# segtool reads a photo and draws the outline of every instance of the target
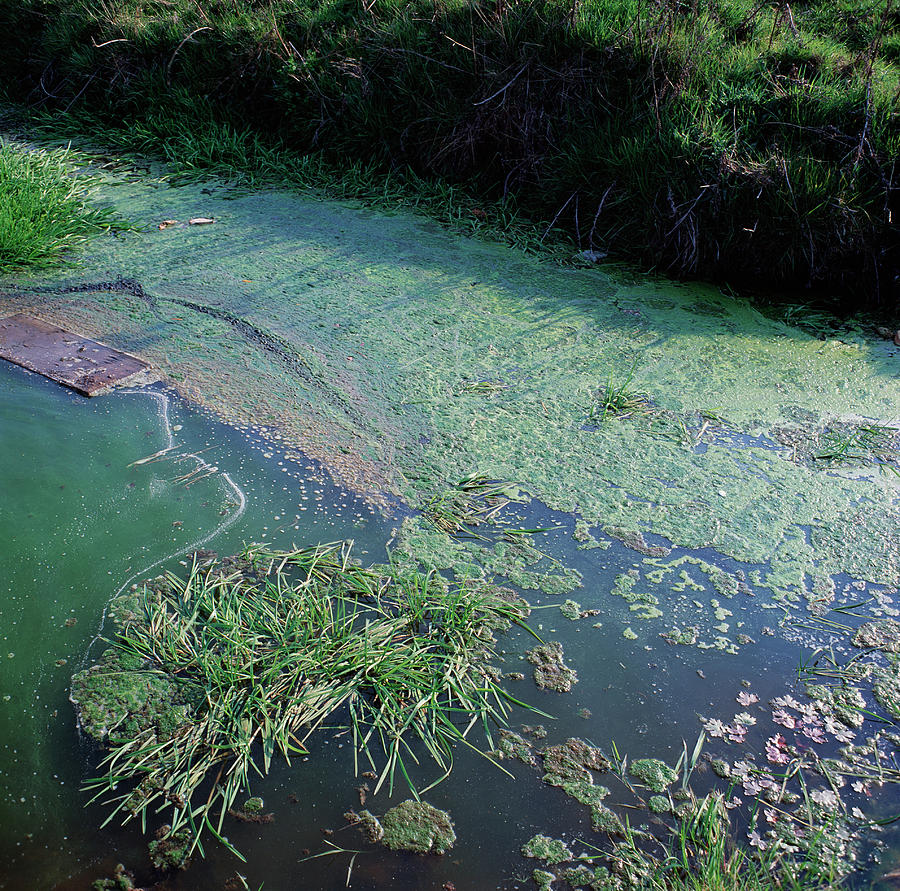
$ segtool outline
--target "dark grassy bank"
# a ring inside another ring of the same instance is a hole
[[[364,162],[380,169],[455,183],[486,203],[502,198],[532,219],[551,220],[580,246],[633,260],[663,272],[843,295],[848,305],[896,305],[900,291],[900,5],[894,0],[799,0],[795,3],[745,0],[547,0],[513,3],[504,0],[357,0],[21,0],[0,10],[7,46],[0,60],[2,84],[13,99],[46,109],[90,116],[96,125],[123,130],[146,147],[207,141],[195,157],[208,165],[247,155],[247,145],[284,148],[331,162]]]

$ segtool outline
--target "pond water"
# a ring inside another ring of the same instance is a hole
[[[710,287],[615,276],[599,268],[562,268],[499,245],[459,237],[420,217],[217,182],[175,185],[158,170],[101,169],[100,196],[139,228],[91,243],[75,268],[0,284],[5,310],[29,312],[148,359],[168,384],[86,400],[12,366],[0,366],[0,585],[0,889],[84,889],[123,862],[146,886],[155,881],[139,826],[98,828],[107,814],[79,789],[97,770],[98,753],[78,732],[67,691],[72,673],[97,659],[108,600],[141,578],[173,568],[197,547],[231,555],[253,540],[283,547],[352,538],[361,561],[380,562],[392,548],[440,571],[494,575],[521,590],[535,608],[528,622],[543,639],[559,641],[580,681],[566,694],[537,689],[524,654],[536,641],[521,629],[500,638],[509,691],[544,713],[514,710],[509,726],[545,724],[547,735],[533,749],[578,736],[606,751],[675,762],[706,728],[705,755],[764,768],[778,734],[810,764],[881,731],[877,770],[897,771],[893,713],[864,690],[866,721],[852,731],[829,715],[800,713],[784,696],[806,707],[798,671],[858,657],[848,638],[864,620],[896,618],[900,574],[897,350],[858,324],[818,319],[814,330],[771,317]],[[453,773],[426,797],[453,816],[459,841],[445,857],[392,853],[367,845],[342,815],[361,804],[350,744],[340,716],[315,737],[308,756],[253,783],[274,823],[228,825],[246,864],[212,843],[187,872],[165,877],[169,889],[221,889],[240,872],[252,889],[335,888],[351,888],[528,888],[535,864],[518,852],[535,833],[600,845],[587,808],[542,782],[539,770],[507,758],[501,770],[466,749],[458,750]],[[428,508],[472,473],[517,484],[523,494],[474,535],[446,536],[427,522]],[[841,819],[889,818],[900,809],[895,787],[848,777],[841,787]],[[714,787],[742,799],[731,813],[738,834],[764,824],[753,780],[718,781],[705,759],[690,782],[698,795]],[[647,411],[595,423],[601,393],[628,380]],[[626,784],[606,773],[607,803],[624,818],[660,829]],[[859,887],[900,860],[890,824],[878,832],[881,866],[855,870]],[[378,815],[410,794],[400,787],[369,797],[365,806]],[[869,659],[891,692],[900,681],[877,651]],[[825,803],[831,790],[820,773],[808,772],[809,788]],[[412,778],[422,788],[438,777],[425,757]],[[216,221],[194,228],[182,221],[200,215]]]
[[[380,560],[406,512],[395,504],[387,517],[331,483],[326,474],[259,431],[227,427],[161,388],[119,392],[94,400],[83,399],[35,375],[5,364],[0,367],[0,465],[2,568],[7,589],[0,614],[3,636],[0,778],[0,888],[86,888],[122,861],[147,878],[145,841],[136,827],[97,829],[106,814],[78,788],[97,765],[96,751],[77,734],[67,694],[70,674],[97,655],[106,602],[127,585],[167,568],[178,569],[182,556],[200,546],[227,554],[261,538],[279,547],[352,537],[363,561]],[[751,588],[717,600],[709,578],[753,571],[710,550],[648,556],[602,536],[604,546],[578,550],[570,517],[534,503],[508,506],[492,536],[510,528],[543,528],[530,545],[581,574],[584,584],[570,594],[593,616],[575,621],[559,612],[560,597],[530,590],[531,626],[545,639],[561,640],[580,681],[568,695],[538,690],[530,680],[510,682],[515,694],[552,717],[515,710],[510,724],[544,722],[549,745],[576,736],[641,757],[651,755],[673,763],[700,732],[699,716],[729,716],[747,679],[762,703],[791,689],[798,658],[823,632],[765,635],[772,611],[759,608]],[[349,869],[353,888],[528,887],[530,867],[517,851],[536,832],[596,842],[587,810],[541,782],[531,767],[504,761],[513,778],[463,749],[450,778],[429,793],[428,800],[454,815],[458,840],[455,851],[443,858],[391,853],[366,846],[341,815],[360,804],[348,735],[338,721],[314,739],[309,755],[290,767],[281,764],[252,787],[276,816],[269,826],[233,824],[228,836],[247,858],[246,865],[215,845],[185,873],[171,877],[166,888],[218,889],[239,870],[255,888],[345,888]],[[655,572],[666,615],[642,618],[614,591],[617,577]],[[535,641],[518,630],[501,638],[504,671],[531,673],[522,653]],[[718,647],[674,646],[658,636],[674,622],[699,628],[700,644],[720,638]],[[365,802],[378,814],[409,795],[404,787]],[[738,647],[714,628],[719,618],[755,641]],[[685,597],[673,592],[670,575],[689,569]],[[436,777],[426,759],[414,779],[423,786]],[[310,860],[309,855],[331,851],[330,844],[353,851]],[[717,614],[711,602],[727,605],[729,615]],[[623,788],[612,802],[629,801]]]

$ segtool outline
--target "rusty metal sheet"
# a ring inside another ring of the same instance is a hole
[[[45,376],[86,396],[91,396],[148,369],[150,365],[135,357],[27,315],[16,314],[0,319],[0,357]]]

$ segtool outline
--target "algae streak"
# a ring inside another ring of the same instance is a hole
[[[816,436],[833,419],[900,417],[900,396],[892,347],[855,331],[824,339],[770,318],[709,288],[618,278],[595,269],[559,269],[507,248],[451,236],[427,220],[277,193],[239,193],[220,185],[171,186],[162,181],[131,181],[108,173],[101,197],[147,231],[94,243],[78,278],[51,276],[18,288],[9,279],[2,291],[7,304],[77,328],[154,362],[181,389],[235,421],[278,426],[291,445],[326,461],[340,481],[375,498],[388,489],[421,507],[473,471],[516,483],[547,505],[634,540],[648,530],[686,548],[711,547],[740,561],[765,565],[763,582],[783,591],[838,572],[891,585],[900,581],[900,519],[894,482],[884,475],[808,465],[787,442]],[[649,395],[652,410],[638,417],[589,422],[605,382],[626,380],[633,368],[632,387]],[[217,220],[211,226],[156,228],[161,219],[183,220],[201,213]]]

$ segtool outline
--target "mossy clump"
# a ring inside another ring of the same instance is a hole
[[[873,621],[866,622],[858,628],[852,640],[853,645],[860,648],[879,648],[891,653],[900,652],[900,623],[890,619],[880,619]]]
[[[521,852],[526,857],[538,859],[550,865],[554,865],[563,862],[571,861],[574,856],[569,848],[562,840],[555,839],[539,834],[534,836],[522,846]]]
[[[177,729],[190,722],[190,707],[184,700],[184,690],[175,679],[157,670],[145,669],[140,659],[115,649],[107,649],[98,663],[72,677],[70,700],[75,706],[79,724],[82,730],[97,741],[104,741],[109,737],[116,739],[131,739],[146,730],[153,729],[160,742],[170,738]]]
[[[373,844],[383,840],[384,834],[384,830],[381,822],[377,817],[367,810],[359,812],[351,811],[345,813],[344,817],[350,824],[358,828],[367,841]]]
[[[545,870],[535,869],[532,874],[532,877],[539,891],[550,891],[556,878],[554,874]]]
[[[593,783],[592,771],[603,772],[609,769],[609,762],[599,749],[580,739],[570,738],[564,743],[545,747],[540,752],[545,773],[544,782],[565,788],[567,784],[578,782]]]
[[[442,854],[451,849],[456,841],[456,836],[450,816],[447,812],[440,810],[425,802],[408,799],[387,811],[381,820],[383,832],[382,844],[393,850],[404,850],[413,852]]]
[[[872,690],[876,701],[895,718],[900,718],[900,659],[892,656],[889,667],[876,669],[875,674],[875,680]]]
[[[560,872],[559,878],[567,883],[573,888],[589,888],[593,891],[611,891],[622,886],[620,881],[613,879],[608,868],[601,866],[590,869],[582,864],[577,867],[565,869]]]
[[[664,762],[658,759],[648,758],[635,761],[630,766],[630,774],[651,791],[659,793],[663,792],[678,779],[678,774]]]
[[[564,603],[559,607],[560,611],[564,617],[573,621],[578,620],[581,616],[581,604],[571,599],[566,599]]]
[[[534,681],[540,688],[562,692],[569,692],[574,684],[578,682],[577,673],[563,662],[563,648],[561,643],[556,640],[545,644],[541,644],[526,652],[526,658],[534,667]]]
[[[262,812],[264,808],[264,801],[261,797],[255,796],[246,800],[243,805],[243,810],[249,814],[258,814]]]
[[[147,844],[151,862],[156,869],[164,870],[187,869],[190,864],[190,856],[192,848],[193,835],[189,829],[185,827],[172,833],[170,825],[164,825],[156,834],[156,838]]]
[[[536,765],[536,758],[532,746],[520,735],[511,730],[500,729],[499,734],[499,741],[496,753],[500,758],[514,758],[528,765]]]
[[[658,814],[664,814],[669,813],[672,809],[670,801],[666,796],[660,795],[652,795],[648,800],[648,807],[651,812]]]
[[[115,868],[112,878],[103,878],[93,881],[91,885],[91,891],[135,891],[136,887],[133,875],[126,870],[123,864],[118,864]]]
[[[597,804],[591,808],[592,822],[592,826],[595,831],[605,832],[610,835],[625,835],[625,829],[621,820],[613,811],[603,804]]]

